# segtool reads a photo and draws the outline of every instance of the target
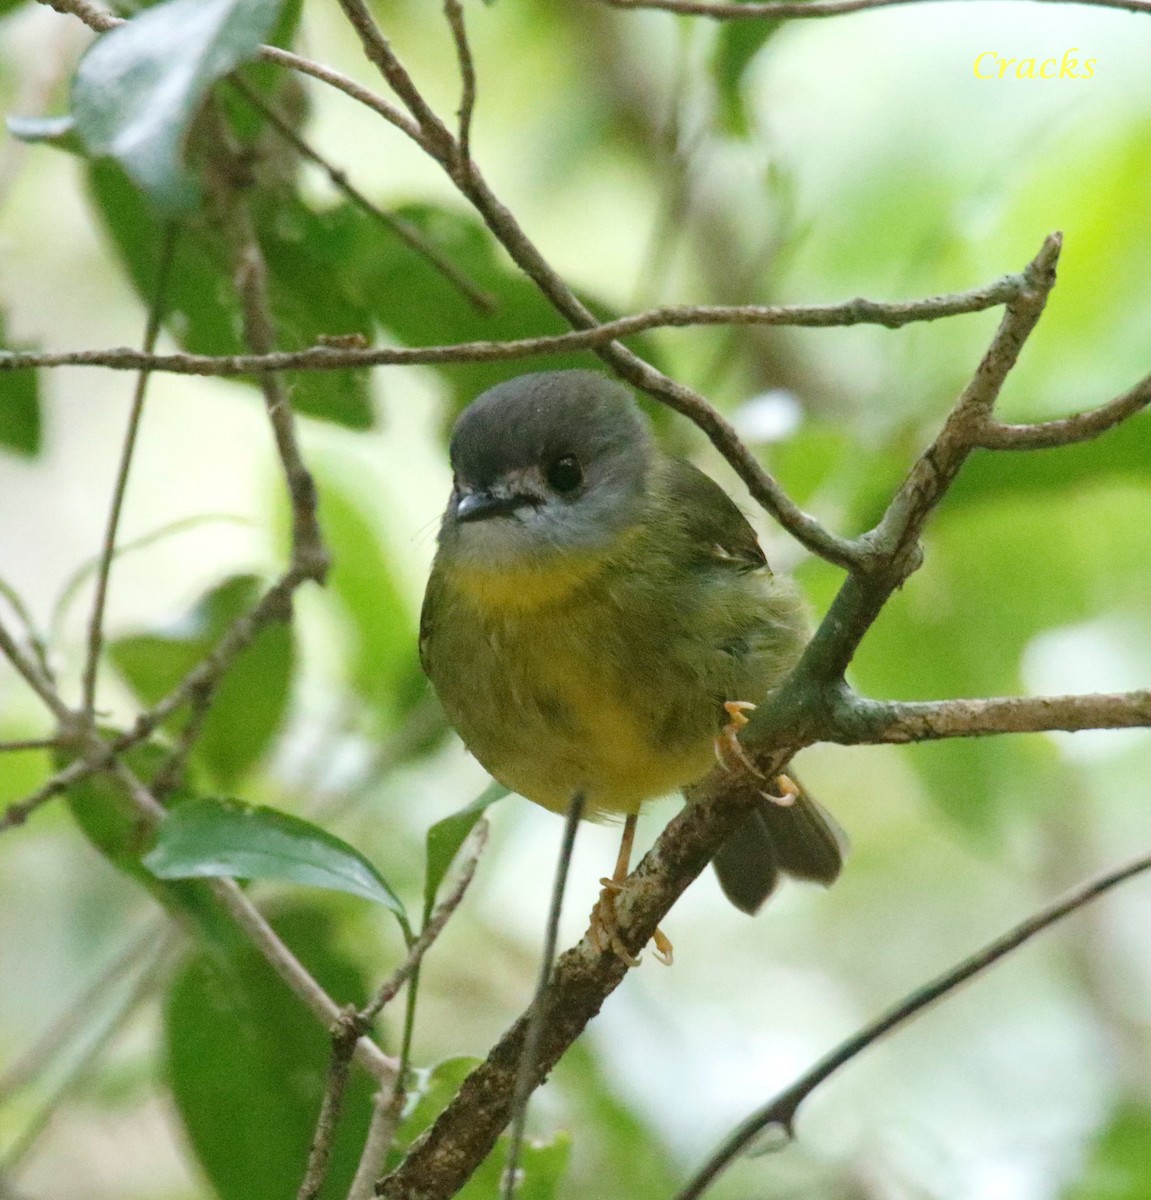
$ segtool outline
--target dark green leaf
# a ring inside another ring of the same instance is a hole
[[[746,137],[751,127],[744,99],[744,82],[747,70],[762,47],[785,22],[781,20],[750,19],[723,21],[718,32],[712,65],[716,88],[720,122],[725,131],[735,136]]]
[[[327,1033],[255,950],[236,942],[226,951],[196,953],[183,967],[170,988],[164,1012],[164,1042],[167,1074],[175,1104],[196,1157],[220,1200],[292,1200],[301,1184],[322,1095],[331,1048]],[[317,908],[300,906],[272,921],[276,929],[326,991],[341,1003],[365,1004],[368,990],[359,968],[338,951],[342,941],[328,916]],[[370,1116],[372,1085],[364,1074],[353,1070],[321,1200],[341,1200],[347,1193]]]
[[[195,749],[193,758],[207,769],[219,786],[227,787],[240,778],[265,752],[286,714],[295,657],[292,629],[284,623],[275,623],[262,628],[226,674],[216,692]],[[145,704],[154,704],[175,688],[187,673],[209,654],[226,630],[255,604],[261,589],[260,581],[250,576],[236,576],[212,588],[175,627],[163,632],[118,638],[109,645],[113,663]]]
[[[151,842],[152,827],[129,797],[122,783],[109,773],[96,773],[71,786],[65,794],[69,810],[88,840],[110,863],[148,891],[156,901],[190,928],[195,928],[215,945],[226,946],[237,936],[234,926],[222,912],[216,899],[202,882],[161,881],[141,864],[141,856]],[[135,776],[148,786],[167,762],[168,754],[163,748],[149,743],[132,747],[124,760]],[[64,766],[69,759],[61,755],[56,766]],[[108,730],[104,735],[111,739],[116,731]],[[171,798],[179,800],[180,792]]]
[[[36,456],[41,448],[41,414],[37,371],[25,370],[0,371],[0,445],[27,456]],[[7,335],[7,318],[4,312],[0,310],[0,348],[18,350],[27,347],[10,345]]]
[[[337,482],[336,470],[321,467],[317,472],[320,500],[320,519],[334,565],[329,579],[330,591],[346,611],[354,641],[350,654],[352,684],[358,695],[391,720],[404,715],[423,692],[423,686],[413,687],[413,681],[420,681],[415,622],[378,533],[357,505],[351,493]]]
[[[357,248],[356,231],[363,214],[347,205],[319,212],[311,210],[297,195],[286,192],[262,196],[253,206],[257,233],[268,264],[270,296],[279,349],[295,349],[316,345],[322,335],[359,335],[370,341],[374,329],[370,308],[362,291],[358,290],[354,260]],[[368,373],[364,370],[302,371],[291,378],[291,400],[296,411],[354,429],[371,428],[373,417]]]
[[[251,57],[268,35],[279,15],[282,0],[170,0],[145,11],[99,38],[81,60],[72,87],[72,105],[77,131],[92,156],[114,158],[160,210],[174,216],[195,206],[198,192],[181,159],[189,128],[212,84]]]
[[[183,349],[193,353],[224,355],[241,353],[245,348],[239,336],[241,315],[223,246],[218,237],[191,223],[176,240],[166,293],[165,321]],[[90,164],[87,177],[95,209],[100,215],[138,293],[149,304],[156,291],[165,223],[115,163],[104,161]]]
[[[426,839],[426,864],[423,917],[425,924],[432,911],[439,887],[464,841],[490,804],[509,794],[506,787],[493,781],[476,799],[464,808],[434,824],[428,831]]]
[[[1079,1179],[1062,1194],[1062,1200],[1146,1200],[1151,1182],[1151,1109],[1145,1105],[1128,1104],[1118,1109],[1096,1143]]]
[[[371,300],[377,320],[404,345],[415,346],[490,339],[503,340],[566,332],[569,328],[530,280],[506,260],[483,225],[473,217],[428,205],[410,205],[395,213],[413,225],[476,285],[496,299],[494,312],[481,312],[421,256],[371,221],[362,221],[360,250],[353,265],[362,273],[362,294]],[[589,352],[575,352],[519,362],[459,363],[437,368],[453,387],[457,408],[490,386],[524,370],[549,370],[576,367],[603,367],[597,357]],[[626,339],[650,360],[658,357],[650,338]],[[614,316],[605,306],[583,298],[605,320]]]
[[[154,846],[141,861],[161,879],[224,878],[277,880],[349,893],[384,905],[407,926],[402,903],[371,863],[348,843],[300,818],[271,808],[253,808],[234,801],[195,798],[178,805],[160,825]]]
[[[297,349],[314,345],[322,334],[372,333],[371,313],[351,285],[345,257],[356,251],[349,243],[356,219],[343,208],[315,214],[290,190],[269,195],[252,197],[257,232],[268,261],[270,297],[280,349]],[[197,354],[232,355],[247,350],[241,338],[242,317],[226,249],[218,229],[199,219],[187,222],[176,242],[167,291],[166,326],[184,350]],[[96,206],[140,296],[149,303],[155,293],[165,223],[114,163],[91,163],[88,178]],[[371,399],[365,370],[303,371],[290,380],[292,405],[302,413],[355,428],[368,428],[372,422]]]

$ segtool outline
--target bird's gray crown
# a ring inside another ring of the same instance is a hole
[[[488,487],[506,473],[545,463],[570,453],[585,464],[634,453],[636,471],[642,474],[648,456],[650,437],[643,417],[625,386],[591,370],[567,370],[524,375],[497,385],[480,395],[459,417],[451,440],[450,457],[458,477],[474,487]]]

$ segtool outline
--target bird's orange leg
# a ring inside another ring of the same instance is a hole
[[[601,878],[600,882],[603,890],[590,916],[590,930],[592,941],[598,951],[602,953],[609,948],[630,967],[639,965],[639,959],[628,951],[619,934],[614,900],[628,875],[637,822],[637,814],[629,814],[625,820],[619,851],[612,876]],[[670,967],[673,960],[673,945],[658,928],[653,934],[654,952],[659,961]]]

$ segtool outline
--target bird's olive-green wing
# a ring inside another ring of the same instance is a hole
[[[420,615],[418,642],[419,659],[424,672],[430,676],[429,653],[429,644],[433,633],[434,611],[440,587],[438,573],[434,565],[425,593]]]
[[[767,567],[767,560],[753,528],[736,504],[715,481],[686,460],[674,458],[669,460],[669,487],[681,502],[675,506],[683,514],[688,534],[701,553],[714,560],[728,562],[737,570],[748,571]]]

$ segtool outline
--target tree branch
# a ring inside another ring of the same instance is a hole
[[[1107,694],[950,700],[931,702],[893,702],[861,698],[846,690],[835,704],[830,725],[822,731],[820,740],[852,745],[919,742],[962,737],[980,737],[998,734],[1115,729],[1151,727],[1151,690]]]
[[[137,378],[97,569],[95,590],[89,624],[87,653],[83,672],[81,709],[87,721],[94,722],[96,686],[103,641],[103,627],[112,562],[115,555],[117,534],[151,373],[149,369],[142,367]],[[162,324],[165,294],[178,233],[176,225],[168,224],[163,234],[154,293],[148,315],[143,344],[144,354],[153,353]]]
[[[473,59],[467,35],[464,13],[461,0],[444,0],[445,14],[451,30],[456,50],[462,87],[461,101],[459,111],[459,128],[457,140],[464,169],[470,169],[471,160],[470,139],[471,124],[476,100],[476,77]]]
[[[984,448],[998,450],[1035,450],[1061,447],[1093,439],[1133,416],[1151,403],[1151,374],[1124,394],[1094,409],[1067,417],[1033,424],[1009,424],[994,422],[987,424],[979,435],[979,445]]]
[[[979,289],[909,301],[879,302],[860,297],[830,305],[663,306],[563,334],[499,341],[480,341],[424,347],[341,348],[323,345],[303,350],[224,356],[185,354],[148,355],[129,347],[100,350],[54,352],[0,351],[0,371],[69,366],[99,366],[120,370],[139,370],[222,377],[253,374],[267,370],[331,370],[378,366],[497,361],[594,349],[618,339],[661,328],[744,325],[826,328],[873,324],[892,329],[982,311],[1011,302],[1025,286],[1023,275],[1007,275]]]
[[[488,823],[481,817],[469,835],[470,848],[465,856],[458,878],[447,896],[437,907],[418,937],[411,946],[406,959],[378,990],[374,998],[359,1014],[364,1023],[372,1022],[420,966],[424,957],[441,933],[461,902],[471,882],[488,837]]]
[[[982,972],[1048,927],[1129,879],[1151,868],[1151,855],[1144,855],[1078,886],[1061,899],[1040,910],[950,970],[920,988],[836,1048],[777,1097],[746,1119],[727,1139],[689,1184],[677,1195],[676,1200],[696,1200],[725,1167],[763,1131],[776,1126],[791,1135],[798,1108],[819,1085],[871,1045]]]
[[[744,4],[727,0],[601,0],[612,7],[630,10],[653,9],[684,15],[701,16],[719,20],[778,19],[797,19],[820,18],[922,2],[924,0],[813,0],[809,2],[786,0],[769,0]],[[1113,8],[1133,12],[1151,12],[1151,0],[1040,0],[1047,3],[1074,3],[1092,7]]]
[[[936,438],[912,467],[877,526],[859,541],[866,548],[858,569],[848,576],[804,653],[796,673],[807,690],[842,679],[856,648],[890,596],[921,563],[919,537],[929,516],[942,499],[989,423],[997,396],[1041,314],[1053,284],[1062,236],[1051,234],[1023,275],[1027,285],[1009,304],[972,380],[961,394]],[[774,718],[766,705],[757,712],[742,740],[753,748],[761,721],[765,729]]]

